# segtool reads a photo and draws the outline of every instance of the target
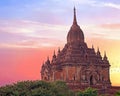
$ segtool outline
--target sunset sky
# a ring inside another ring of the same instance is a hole
[[[28,80],[36,80],[40,79],[40,68],[42,63],[46,60],[49,55],[50,59],[54,50],[57,52],[58,46],[62,49],[66,41],[66,37],[69,30],[72,24],[73,18],[73,7],[75,6],[77,10],[77,20],[84,33],[85,37],[85,40],[90,48],[93,44],[96,51],[98,46],[103,57],[104,51],[106,51],[109,60],[111,65],[110,73],[112,85],[120,85],[120,1],[118,0],[1,0],[0,3],[0,86],[12,83],[17,81]]]

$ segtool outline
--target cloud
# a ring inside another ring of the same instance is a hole
[[[107,2],[103,1],[105,2],[101,1],[93,0],[70,0],[73,2],[77,4],[86,4],[96,7],[94,6],[99,7],[109,7],[113,8],[120,9],[120,4],[113,3],[112,1],[110,2],[111,1]]]
[[[120,4],[110,3],[103,3],[103,6],[109,7],[113,8],[120,9]]]
[[[116,40],[120,40],[119,36],[120,38],[120,24],[118,23],[114,24],[116,23],[111,24],[113,23],[109,24],[102,24],[95,27],[100,31],[100,33],[99,35],[99,32],[97,33],[98,37],[101,33],[103,37],[103,38]]]
[[[104,2],[106,1],[102,2],[104,1],[93,1],[91,4],[90,2],[91,6],[102,7],[109,7],[117,9],[120,9],[120,4],[116,3],[118,4],[111,2],[113,1],[109,2]]]
[[[0,48],[43,48],[58,47],[64,45],[64,42],[56,39],[44,38],[34,38],[32,39],[28,39],[19,41],[12,43],[2,43],[0,44]],[[58,44],[59,41],[59,46]]]
[[[85,36],[89,36],[86,38],[98,38],[102,39],[100,38],[104,39],[119,40],[120,40],[120,24],[101,24],[99,25],[93,25],[87,26],[85,25],[83,26],[83,30],[85,34]]]
[[[115,23],[117,24],[101,24],[100,27],[110,29],[115,29],[113,30],[120,29],[120,23]]]
[[[0,46],[2,48],[6,47],[9,48],[33,48],[50,47],[57,47],[65,44],[67,34],[69,30],[70,26],[60,25],[47,24],[34,21],[24,20],[17,20],[13,21],[1,21],[0,28],[0,35],[4,33],[6,33],[4,36],[8,34],[9,34],[6,39],[10,41],[8,42],[4,42],[2,39],[4,38],[0,38],[1,43]],[[100,38],[109,39],[120,40],[120,24],[102,24],[100,25],[82,25],[81,29],[82,28],[87,39],[88,38]],[[12,38],[16,38],[15,39],[11,39],[11,37],[12,36]],[[13,35],[9,35],[11,34],[15,34]],[[59,45],[58,44],[58,42],[60,42]],[[57,44],[58,46],[56,46]],[[20,39],[17,39],[18,38]]]
[[[2,32],[3,31],[4,32],[17,34],[15,33],[22,33],[20,34],[25,33],[30,33],[34,32],[34,29],[30,27],[34,26],[33,25],[33,23],[31,22],[26,21],[22,20],[7,20],[9,21],[5,20],[1,20],[2,23],[0,25],[0,31]]]
[[[2,38],[0,38],[0,47],[3,48],[7,47],[8,48],[32,48],[49,47],[53,47],[59,43],[57,42],[62,42],[65,40],[62,38],[59,37],[64,37],[65,39],[65,35],[66,36],[64,32],[68,33],[66,32],[68,31],[64,31],[67,30],[67,26],[61,25],[46,24],[38,22],[25,20],[18,20],[10,21],[12,20],[7,21],[1,20],[0,29],[0,35],[4,36],[5,38],[6,36],[6,39]],[[7,43],[6,41],[7,39]]]
[[[80,4],[93,4],[97,2],[94,0],[70,0],[73,2],[77,4],[77,3]]]
[[[9,48],[32,48],[49,47],[56,47],[54,46],[59,47],[55,45],[59,44],[57,43],[60,42],[62,43],[59,43],[60,46],[66,39],[65,38],[68,31],[68,26],[63,25],[59,25],[47,24],[33,21],[25,20],[8,20],[10,21],[5,20],[1,20],[0,29],[0,35],[4,36],[5,38],[6,36],[6,39],[2,38],[0,38],[0,48],[6,48],[4,47]]]
[[[67,30],[67,28],[68,26],[63,25],[59,25],[47,24],[33,21],[23,20],[18,20],[16,21],[1,21],[0,28],[0,32],[12,33],[13,34],[18,34],[30,37],[43,37],[45,36],[46,38],[46,35],[50,35],[47,37],[52,37],[54,33],[55,36],[55,34],[59,34],[61,32],[65,32],[63,31]]]

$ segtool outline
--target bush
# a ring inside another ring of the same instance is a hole
[[[91,88],[87,88],[86,90],[82,92],[82,91],[77,92],[77,96],[97,96],[97,91],[96,90]]]
[[[118,91],[115,96],[120,96],[120,91]]]
[[[59,81],[53,82],[49,83],[51,82],[39,81],[22,81],[24,82],[19,82],[15,84],[11,85],[8,85],[4,87],[0,87],[0,96],[73,96],[73,92],[70,90],[69,89],[66,84],[65,82]]]

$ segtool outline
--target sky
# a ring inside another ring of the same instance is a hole
[[[13,83],[18,81],[29,80],[40,80],[40,70],[42,63],[46,60],[48,56],[51,58],[54,51],[55,50],[57,54],[58,47],[63,48],[66,41],[66,37],[69,30],[72,24],[73,18],[73,7],[76,6],[77,15],[77,19],[78,23],[83,31],[85,36],[85,40],[89,46],[87,47],[92,47],[93,44],[96,51],[98,46],[103,57],[105,50],[111,65],[110,74],[112,85],[120,86],[120,54],[120,16],[120,0],[63,0],[65,1],[59,0],[1,0],[0,3],[0,60],[0,86]]]

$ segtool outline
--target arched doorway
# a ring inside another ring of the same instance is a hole
[[[90,78],[90,85],[93,85],[93,75],[91,75]]]

